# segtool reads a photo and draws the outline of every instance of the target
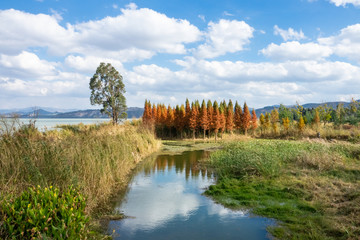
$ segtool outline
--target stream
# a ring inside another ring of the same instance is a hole
[[[226,208],[202,194],[208,186],[215,183],[214,176],[197,168],[197,161],[208,156],[210,152],[202,151],[190,151],[175,155],[159,155],[155,159],[146,161],[135,172],[127,190],[116,205],[115,210],[129,216],[125,219],[110,221],[108,225],[108,233],[112,235],[114,239],[137,239],[141,240],[152,239],[184,239],[188,240],[195,239],[265,239],[270,239],[265,227],[274,224],[274,221],[263,217],[252,216],[246,212]]]

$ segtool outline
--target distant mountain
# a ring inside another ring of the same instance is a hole
[[[334,102],[316,103],[311,103],[303,104],[302,106],[307,109],[315,108],[319,106],[325,105],[330,106],[334,109],[336,108],[338,104],[343,104],[346,109],[350,104],[350,102],[336,101],[338,102]],[[268,106],[261,108],[255,110],[257,116],[260,116],[261,114],[270,113],[275,107],[276,109],[280,107],[280,105],[274,105],[272,106]],[[294,108],[297,106],[295,105],[288,105],[287,108]],[[357,100],[357,102],[360,102],[360,100]]]
[[[79,110],[67,112],[52,112],[46,111],[43,109],[37,109],[37,110],[24,113],[19,112],[15,112],[3,113],[7,116],[9,116],[13,114],[18,114],[20,118],[30,118],[34,117],[41,118],[108,118],[108,116],[104,114],[101,114],[100,110],[97,109]],[[144,108],[130,107],[127,112],[128,116],[129,119],[134,118],[140,118],[143,114]]]
[[[6,109],[0,109],[0,114],[16,114],[21,115],[26,114],[30,114],[34,112],[39,110],[47,112],[50,114],[51,113],[58,113],[75,111],[78,109],[65,109],[59,108],[43,107],[39,107],[35,106],[33,107],[24,108]]]
[[[38,118],[108,118],[108,116],[100,113],[100,110],[96,109],[80,110],[69,110],[56,108],[30,107],[29,108],[17,109],[6,109],[0,110],[0,114],[7,116],[11,116],[12,114],[16,114],[22,118],[28,118],[33,117],[37,115]],[[315,108],[321,105],[327,105],[336,108],[338,104],[343,103],[345,108],[349,106],[350,102],[336,101],[338,102],[313,103],[309,103],[301,105],[305,108]],[[127,113],[128,115],[128,119],[135,118],[140,118],[143,114],[144,109],[136,107],[129,107]],[[280,105],[274,105],[261,108],[255,110],[258,117],[262,113],[264,114],[268,112],[270,113],[274,108],[279,108]],[[285,107],[291,108],[295,108],[297,105],[289,105]],[[35,114],[33,113],[35,109]],[[360,102],[360,100],[356,101]]]

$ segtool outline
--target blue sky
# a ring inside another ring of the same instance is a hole
[[[158,1],[150,0],[128,1],[105,0],[99,1],[85,1],[62,0],[13,0],[0,2],[0,108],[18,108],[36,106],[79,109],[94,108],[89,101],[89,81],[100,62],[110,62],[123,76],[126,89],[127,105],[142,107],[146,97],[155,103],[176,104],[184,103],[185,99],[238,100],[256,108],[270,105],[333,101],[348,101],[352,98],[360,99],[360,0],[268,0],[216,1],[184,0]]]

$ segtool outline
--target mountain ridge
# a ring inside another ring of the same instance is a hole
[[[71,109],[65,109],[46,107],[31,107],[27,108],[5,109],[0,109],[0,114],[5,115],[7,118],[15,114],[21,118],[31,118],[35,117],[40,118],[108,118],[107,115],[101,113],[99,109],[87,109],[83,110]],[[324,105],[330,106],[335,109],[338,104],[344,104],[344,107],[348,107],[351,102],[337,101],[332,102],[316,103],[308,103],[301,105],[305,108],[315,108],[319,106]],[[144,109],[137,107],[129,107],[127,111],[128,119],[135,118],[140,118],[143,114]],[[279,108],[280,104],[276,104],[278,105],[266,106],[262,108],[255,109],[256,115],[264,114],[271,111],[275,108]],[[295,108],[297,105],[284,105],[288,108]],[[357,102],[360,102],[358,99]]]

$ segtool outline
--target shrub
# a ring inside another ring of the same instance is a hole
[[[7,201],[3,200],[0,204],[1,217],[3,217],[3,223],[0,229],[0,233],[2,233],[2,237],[12,239],[36,239],[38,238],[45,239],[49,238],[54,239],[78,239],[84,237],[85,231],[85,227],[89,219],[85,214],[85,203],[86,199],[76,189],[69,187],[66,191],[60,192],[58,188],[42,188],[39,186],[36,188],[29,188],[18,197]]]

